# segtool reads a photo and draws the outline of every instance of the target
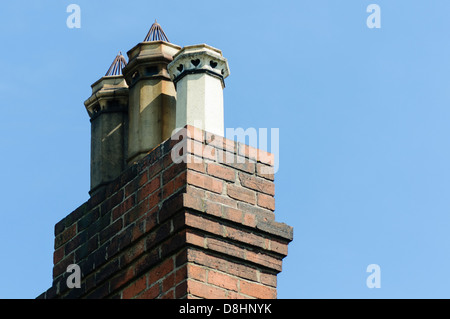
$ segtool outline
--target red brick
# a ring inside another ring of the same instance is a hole
[[[259,193],[257,195],[257,205],[264,208],[274,211],[275,209],[275,198],[272,196]]]
[[[122,297],[124,299],[130,299],[134,297],[144,290],[145,289],[147,284],[146,285],[147,280],[146,275],[145,275],[138,279],[128,287],[123,290]]]
[[[175,193],[181,188],[185,186],[186,186],[187,179],[186,174],[186,170],[179,175],[164,185],[163,190],[162,200],[163,200],[169,197]]]
[[[113,221],[115,220],[134,207],[135,203],[135,196],[133,195],[131,196],[130,196],[126,199],[120,205],[113,209],[112,214]]]
[[[235,276],[244,278],[250,280],[257,281],[257,271],[253,268],[248,267],[240,264],[235,263],[229,260],[227,260],[210,255],[203,252],[192,249],[188,251],[188,260],[197,264],[209,267]]]
[[[160,286],[158,285],[153,285],[153,286],[147,289],[138,296],[137,299],[156,299],[160,294]]]
[[[64,253],[65,247],[63,246],[58,249],[55,250],[53,256],[53,264],[55,265],[61,261],[64,257]]]
[[[175,284],[175,273],[173,272],[163,279],[161,287],[162,287],[162,292],[164,293],[166,292],[172,288],[174,288]]]
[[[186,234],[186,243],[192,244],[193,245],[198,246],[203,248],[205,245],[205,240],[204,236],[200,235],[198,235],[189,231]]]
[[[188,169],[197,171],[201,173],[206,173],[205,163],[202,158],[198,157],[188,154],[186,158],[187,167]]]
[[[68,228],[67,228],[59,235],[55,238],[55,249],[56,249],[63,245],[73,238],[76,234],[77,228],[76,229],[77,225],[75,224],[73,224],[73,225]]]
[[[141,202],[143,200],[158,189],[160,186],[161,185],[160,176],[156,176],[153,180],[149,182],[140,189],[139,188],[137,198],[137,202]]]
[[[210,191],[217,193],[222,193],[223,182],[222,181],[209,176],[205,175],[192,171],[188,171],[187,174],[187,183],[198,187]]]
[[[187,150],[190,155],[194,155],[203,159],[215,160],[215,148],[212,146],[202,144],[199,142],[192,140],[191,140],[187,142]]]
[[[256,168],[257,176],[258,176],[274,181],[274,167],[259,163],[258,162]]]
[[[216,149],[227,150],[228,152],[235,153],[236,149],[236,144],[233,140],[227,139],[221,136],[213,134],[209,132],[206,132],[205,137],[205,143],[208,145],[215,147]]]
[[[239,174],[239,178],[242,186],[246,187],[259,192],[274,196],[275,194],[275,190],[274,183],[265,179],[257,177],[241,172]]]
[[[162,190],[159,190],[155,192],[148,197],[148,208],[149,210],[153,209],[153,208],[161,203],[162,199],[161,200],[162,194]]]
[[[131,247],[128,248],[121,257],[120,264],[123,265],[127,265],[140,256],[145,252],[145,238],[143,238]]]
[[[187,264],[183,266],[176,270],[175,275],[175,284],[177,285],[183,281],[187,279]]]
[[[223,211],[223,218],[224,218],[237,223],[242,223],[243,217],[243,212],[237,209],[225,206],[224,205],[222,209]]]
[[[213,238],[207,238],[207,245],[208,249],[231,256],[243,259],[246,259],[246,250],[243,249],[233,244],[231,244],[222,240],[220,240]]]
[[[175,287],[175,298],[179,299],[184,298],[186,297],[187,293],[187,280],[185,280],[179,284]]]
[[[247,250],[245,255],[245,259],[256,264],[258,264],[268,268],[276,270],[281,272],[282,268],[282,260],[268,255],[257,252]]]
[[[218,178],[223,179],[227,181],[234,182],[236,178],[236,171],[230,168],[212,163],[208,163],[207,166],[207,173],[211,175]]]
[[[271,250],[280,254],[287,256],[288,252],[288,245],[285,243],[280,242],[276,240],[270,240],[270,250]]]
[[[252,227],[256,227],[257,221],[255,214],[249,213],[244,213],[244,217],[243,224],[246,226]]]
[[[171,290],[169,291],[163,295],[162,295],[160,299],[174,299],[175,297],[175,291],[173,290]]]
[[[185,218],[185,222],[186,226],[205,231],[218,235],[222,235],[223,234],[223,230],[222,225],[217,222],[209,220],[205,218],[188,213],[186,213]]]
[[[174,270],[174,262],[173,258],[169,258],[162,262],[161,264],[150,270],[149,275],[149,285],[151,285],[162,279],[162,278]]]
[[[272,287],[269,287],[259,284],[241,280],[240,283],[240,292],[249,296],[251,296],[260,299],[276,299],[277,296],[276,289]]]
[[[257,161],[258,155],[258,149],[241,143],[238,143],[238,153],[241,157],[242,156],[246,157],[255,162]]]
[[[186,130],[184,132],[189,139],[193,139],[197,141],[202,142],[204,141],[204,132],[203,130],[196,127],[190,125],[186,125],[184,129]]]
[[[249,232],[241,230],[226,226],[224,226],[225,228],[226,237],[228,238],[258,247],[265,249],[267,249],[268,248],[266,244],[266,238],[257,235]]]
[[[206,199],[211,201],[212,202],[218,203],[224,205],[235,208],[237,207],[237,201],[226,196],[221,195],[213,193],[207,192],[206,193]]]
[[[146,232],[147,232],[151,231],[153,228],[157,226],[157,215],[159,208],[160,207],[155,207],[147,213],[145,218],[146,220],[145,224],[146,230],[145,228]]]
[[[260,281],[262,284],[276,288],[277,286],[277,275],[273,274],[265,273],[261,273],[260,276]]]
[[[187,278],[196,280],[206,282],[206,269],[202,267],[198,266],[194,264],[189,263],[187,266]]]
[[[238,279],[235,277],[230,276],[226,274],[211,270],[209,270],[208,273],[208,283],[219,287],[224,288],[229,290],[238,291]]]
[[[132,209],[126,213],[125,213],[123,218],[124,222],[124,227],[126,227],[132,223],[146,214],[148,210],[148,199],[145,200],[141,202]]]
[[[215,203],[214,203],[210,201],[206,201],[205,204],[206,205],[205,209],[207,214],[212,215],[218,217],[222,217],[222,205]]]
[[[203,212],[205,211],[205,202],[202,198],[191,196],[193,195],[187,194],[182,194],[183,196],[183,205],[185,208],[189,208]]]
[[[195,296],[207,299],[225,299],[227,295],[227,291],[223,289],[212,286],[204,283],[189,279],[188,281],[187,279],[187,293],[191,294]]]
[[[228,196],[232,198],[237,200],[246,202],[250,204],[255,204],[256,202],[256,198],[255,200],[256,195],[254,191],[238,186],[229,184],[228,184],[227,187],[227,192]]]
[[[117,289],[126,284],[130,283],[134,276],[134,270],[132,267],[128,267],[127,269],[115,277],[110,280],[110,287],[111,291],[113,291]]]

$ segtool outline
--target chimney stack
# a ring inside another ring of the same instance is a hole
[[[224,138],[223,94],[224,80],[229,74],[227,61],[219,50],[204,44],[181,48],[170,43],[159,25],[155,22],[144,41],[128,52],[129,62],[119,53],[106,75],[92,85],[92,95],[85,103],[92,122],[91,188],[90,199],[56,224],[53,261],[53,285],[38,298],[47,299],[101,298],[140,299],[166,298],[251,299],[271,299],[277,297],[277,276],[282,270],[282,262],[288,253],[288,245],[293,239],[293,228],[275,220],[274,156],[246,145]],[[175,128],[184,128],[187,136],[170,135]],[[176,161],[181,145],[183,149],[186,161]]]
[[[122,74],[122,68],[126,65],[126,61],[120,52],[119,52],[105,76],[100,79],[92,85],[92,96],[84,102],[91,121],[91,194],[115,179],[121,174],[124,168],[124,144],[126,121],[128,106],[128,87]]]
[[[206,44],[199,44],[185,47],[174,56],[174,60],[169,64],[168,68],[171,78],[175,84],[177,93],[176,112],[176,127],[180,128],[190,125],[220,136],[224,136],[224,123],[223,90],[225,87],[224,79],[229,75],[229,69],[227,60],[223,57],[221,51]]]
[[[173,56],[180,50],[179,46],[171,44],[159,24],[155,22],[152,26],[144,41],[137,45],[128,52],[129,62],[123,71],[127,83],[129,87],[129,124],[127,164],[131,165],[143,157],[162,142],[170,137],[172,132],[175,128],[176,108],[176,93],[174,85],[169,76],[166,66],[173,60]]]

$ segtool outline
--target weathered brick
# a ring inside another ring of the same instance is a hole
[[[146,288],[147,277],[144,275],[135,281],[129,286],[123,290],[122,297],[124,299],[130,299],[136,296]]]
[[[227,187],[227,192],[228,196],[234,199],[245,202],[251,204],[255,204],[256,202],[256,194],[254,191],[232,184],[228,184]]]
[[[239,172],[239,178],[241,185],[247,188],[270,195],[274,196],[275,194],[275,190],[274,183],[265,179],[251,175],[241,172]]]
[[[208,249],[234,257],[244,259],[246,259],[246,250],[242,249],[242,248],[224,241],[225,240],[221,240],[214,238],[207,238],[206,240]]]
[[[175,274],[176,273],[172,272],[164,278],[161,284],[162,292],[163,293],[164,293],[171,289],[175,286]]]
[[[242,223],[243,221],[243,215],[242,211],[231,207],[223,206],[222,205],[222,210],[223,218],[227,219],[236,223]]]
[[[270,250],[271,250],[282,255],[287,256],[288,252],[288,246],[287,242],[283,242],[279,240],[273,239],[271,239],[269,244]]]
[[[64,246],[55,250],[53,256],[53,264],[55,265],[61,261],[65,255],[64,252],[65,247]]]
[[[110,280],[110,285],[111,291],[114,291],[131,282],[134,278],[134,269],[130,267],[128,267]]]
[[[131,196],[130,196],[121,203],[120,205],[113,209],[112,214],[113,221],[120,217],[121,216],[125,213],[132,209],[136,203],[135,200],[135,196],[133,195]]]
[[[221,195],[213,193],[207,192],[206,193],[206,199],[212,202],[218,203],[224,205],[235,208],[237,208],[238,201],[237,203],[237,201],[226,196]]]
[[[192,171],[188,171],[187,174],[187,183],[201,188],[210,191],[214,192],[219,194],[222,193],[223,182],[222,181],[209,176]]]
[[[108,240],[116,234],[121,230],[123,226],[123,222],[122,219],[119,219],[117,220],[109,226],[104,229],[100,232],[100,244]]]
[[[269,180],[274,181],[275,176],[274,175],[274,167],[272,166],[266,165],[261,163],[257,163],[256,170],[257,177],[258,176],[265,178]]]
[[[162,198],[163,200],[169,197],[179,190],[181,188],[186,186],[187,180],[187,176],[186,171],[183,171],[177,176],[173,179],[168,182],[163,186],[162,193]]]
[[[207,172],[208,174],[218,178],[223,179],[230,182],[234,182],[236,179],[236,171],[231,168],[223,166],[213,163],[208,163],[207,166]]]
[[[260,281],[262,284],[276,288],[277,286],[277,275],[275,274],[265,273],[261,272],[260,275]]]
[[[160,285],[153,285],[153,286],[147,289],[140,294],[137,298],[138,299],[153,299],[157,298],[160,294]]]
[[[198,216],[188,213],[186,213],[185,218],[185,222],[186,226],[197,229],[209,232],[210,233],[218,235],[222,235],[223,233],[223,229],[222,225],[217,222]]]
[[[189,279],[187,281],[187,293],[203,298],[208,299],[225,299],[227,295],[225,289],[220,288],[213,286],[197,281]]]
[[[218,272],[213,270],[209,270],[208,273],[208,283],[219,287],[234,291],[238,291],[238,279],[227,274]]]
[[[161,184],[160,176],[156,176],[149,182],[139,189],[137,193],[137,200],[138,204],[140,202],[149,196],[159,188],[160,188]]]
[[[77,226],[78,225],[74,224],[73,225],[67,228],[59,235],[55,238],[55,249],[56,249],[63,245],[70,240],[76,235],[77,230]]]
[[[118,205],[123,201],[124,197],[124,190],[122,189],[116,193],[106,200],[101,206],[101,214],[102,216],[111,211],[112,211],[112,209]]]
[[[245,259],[256,264],[261,265],[270,269],[272,269],[276,271],[281,272],[282,268],[282,260],[278,258],[273,257],[266,254],[264,254],[259,251],[258,252],[252,251],[247,250],[245,253]]]
[[[241,280],[240,283],[240,292],[247,295],[257,298],[262,299],[276,299],[277,296],[276,289],[272,287],[268,287],[264,285],[259,284],[247,281]]]
[[[185,208],[188,208],[193,209],[198,211],[203,212],[206,210],[206,204],[204,199],[197,197],[195,197],[189,194],[183,194],[183,204]]]
[[[150,270],[149,275],[149,285],[152,285],[158,281],[162,279],[168,274],[174,270],[174,260],[173,258],[169,258],[167,259],[157,266]]]
[[[274,211],[275,209],[275,198],[272,196],[264,194],[258,193],[257,196],[257,205],[264,208]]]
[[[263,237],[247,231],[245,231],[238,229],[232,227],[224,226],[224,229],[225,237],[230,239],[248,244],[254,246],[264,249],[268,249],[266,242],[266,238]]]

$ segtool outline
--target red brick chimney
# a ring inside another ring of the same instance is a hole
[[[293,239],[293,228],[275,221],[274,156],[270,154],[233,141],[188,124],[183,130],[162,142],[102,187],[91,193],[92,198],[55,225],[55,245],[52,287],[38,297],[43,299],[90,298],[152,299],[157,298],[256,298],[271,299],[277,297],[277,274],[281,272],[283,258],[287,256],[289,242]],[[81,272],[81,288],[69,288],[67,282],[71,273],[67,271],[69,265],[79,265]],[[178,161],[180,155],[184,155],[182,162]]]

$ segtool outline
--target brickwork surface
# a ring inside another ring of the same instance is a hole
[[[37,298],[63,298],[207,298],[211,299],[234,298],[277,298],[277,275],[282,269],[282,261],[288,251],[288,244],[293,238],[293,228],[275,221],[275,193],[272,155],[258,150],[187,126],[186,135],[177,141],[169,140],[158,146],[143,159],[122,173],[120,177],[93,195],[87,202],[56,224],[53,278],[53,286]],[[69,264],[78,264],[81,269],[81,289],[68,289],[66,282],[69,274],[66,270]],[[173,163],[172,156],[175,151],[179,154],[186,154],[182,163]]]

